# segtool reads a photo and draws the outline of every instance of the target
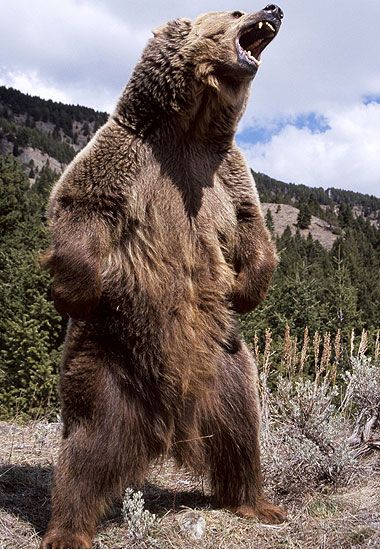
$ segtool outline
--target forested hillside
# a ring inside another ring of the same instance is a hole
[[[55,312],[49,297],[49,276],[39,269],[37,258],[48,242],[44,219],[46,203],[51,187],[61,171],[106,119],[108,115],[83,107],[65,105],[28,96],[15,90],[0,87],[0,380],[1,416],[6,417],[18,413],[33,415],[48,411],[53,415],[57,404],[56,380],[66,321]],[[380,232],[379,228],[380,198],[334,189],[323,190],[281,182],[262,174],[255,174],[268,225],[277,243],[280,261],[268,298],[257,310],[240,319],[243,333],[250,345],[262,347],[265,334],[271,338],[274,352],[290,344],[295,350],[300,342],[305,341],[305,329],[315,348],[304,361],[309,372],[314,369],[316,349],[322,353],[323,341],[340,342],[339,362],[351,353],[353,332],[359,335],[365,330],[365,344],[371,352],[379,345],[378,332],[380,325]],[[272,360],[278,368],[282,369],[281,353]],[[323,234],[330,237],[324,242]]]
[[[379,229],[380,211],[380,198],[344,190],[315,188],[281,182],[264,175],[253,172],[264,208],[268,227],[275,235],[281,262],[273,280],[272,291],[263,306],[250,316],[254,323],[264,327],[267,318],[272,329],[282,331],[287,321],[296,331],[307,325],[311,329],[320,330],[377,329],[380,324],[379,306],[380,302],[380,233]],[[310,231],[313,218],[320,221],[319,226],[333,235],[333,246],[323,246]],[[289,205],[299,213],[293,224],[285,225]],[[286,229],[278,231],[279,226]]]
[[[317,212],[325,211],[328,207],[333,210],[339,206],[345,204],[355,208],[361,208],[364,216],[380,215],[380,198],[375,196],[356,192],[339,189],[329,188],[325,190],[321,187],[317,188],[311,188],[307,186],[290,183],[286,183],[272,178],[264,174],[253,172],[260,196],[263,202],[272,202],[288,204],[299,203],[309,203],[311,207],[320,208]],[[379,183],[379,193],[380,191],[380,181]]]
[[[10,153],[19,159],[31,179],[35,179],[39,171],[46,163],[57,172],[61,172],[81,148],[85,145],[100,126],[104,124],[107,119],[108,115],[86,107],[67,105],[30,96],[22,93],[17,90],[0,86],[0,153],[6,154]]]

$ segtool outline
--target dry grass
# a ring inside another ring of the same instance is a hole
[[[365,330],[358,334],[353,328],[350,334],[343,337],[340,329],[335,333],[315,331],[311,334],[307,326],[304,330],[303,337],[299,339],[291,333],[290,327],[286,324],[283,339],[274,339],[270,329],[266,329],[262,343],[257,332],[255,332],[251,346],[254,358],[260,372],[266,373],[268,379],[277,373],[278,369],[289,377],[298,376],[304,377],[308,373],[313,373],[317,386],[327,376],[332,384],[336,384],[338,371],[350,367],[346,364],[356,358],[360,360],[368,355],[372,356],[376,364],[380,359],[380,329],[370,334]],[[272,366],[272,373],[268,372]]]
[[[121,513],[121,504],[116,504],[113,511],[100,527],[95,543],[97,548],[106,547],[118,548],[133,547],[179,548],[237,548],[344,547],[379,548],[380,542],[380,475],[373,472],[371,477],[354,488],[334,490],[326,488],[287,495],[283,502],[289,513],[289,521],[282,526],[265,526],[250,520],[240,519],[225,511],[212,509],[207,485],[203,480],[175,470],[170,462],[153,469],[143,492],[147,509],[158,515],[149,536],[145,541],[131,539]],[[0,444],[2,451],[3,463],[0,468],[0,548],[37,548],[40,541],[39,537],[46,527],[49,515],[49,496],[52,467],[56,459],[59,437],[60,425],[37,422],[23,425],[0,423]],[[205,534],[201,540],[193,540],[179,528],[180,515],[191,508],[206,520]]]
[[[270,369],[273,358],[271,332],[267,331],[263,351],[259,350],[258,337],[253,340],[253,352],[259,365],[263,423],[262,435],[263,465],[267,491],[272,498],[288,510],[288,522],[279,526],[266,526],[254,521],[239,518],[223,510],[212,509],[207,481],[175,469],[171,461],[153,467],[143,490],[143,500],[127,491],[124,503],[118,502],[100,527],[95,542],[97,548],[225,548],[380,548],[380,389],[379,336],[375,337],[375,362],[365,357],[368,346],[367,333],[362,333],[358,346],[352,334],[350,354],[355,354],[343,375],[341,367],[342,345],[340,333],[334,336],[315,334],[310,336],[306,328],[302,342],[297,342],[287,329],[282,350],[280,370]],[[2,456],[0,467],[0,548],[36,548],[49,520],[52,470],[57,458],[60,433],[60,423],[38,422],[23,424],[0,422],[0,445]],[[193,539],[185,528],[185,517],[206,526],[203,538]],[[312,362],[314,377],[306,366]]]

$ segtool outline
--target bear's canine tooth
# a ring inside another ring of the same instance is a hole
[[[270,29],[274,32],[275,32],[275,28],[267,21],[266,20],[266,25],[269,26]]]
[[[250,50],[246,50],[247,57],[254,61],[257,65],[258,66],[262,65],[261,64],[261,61],[255,58],[252,54]]]
[[[258,28],[261,29],[263,25],[263,23],[261,20],[258,24]]]

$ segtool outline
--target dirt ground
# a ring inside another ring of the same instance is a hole
[[[154,467],[143,489],[146,509],[155,514],[156,518],[148,535],[141,539],[132,538],[121,513],[121,505],[117,503],[111,513],[100,526],[94,543],[97,548],[252,548],[380,548],[380,471],[356,486],[337,490],[332,489],[303,494],[302,498],[275,498],[288,510],[288,522],[279,526],[267,526],[254,521],[241,519],[225,511],[212,508],[206,481],[175,470],[170,462]],[[0,548],[38,548],[40,537],[46,528],[50,512],[49,498],[53,467],[57,457],[60,429],[59,423],[34,422],[22,425],[0,422]],[[194,533],[186,528],[185,518],[205,525],[203,536],[196,540]]]

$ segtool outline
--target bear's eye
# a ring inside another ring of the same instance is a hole
[[[235,18],[239,18],[243,16],[244,14],[242,12],[238,11],[234,11],[233,13],[232,11],[232,16]]]

